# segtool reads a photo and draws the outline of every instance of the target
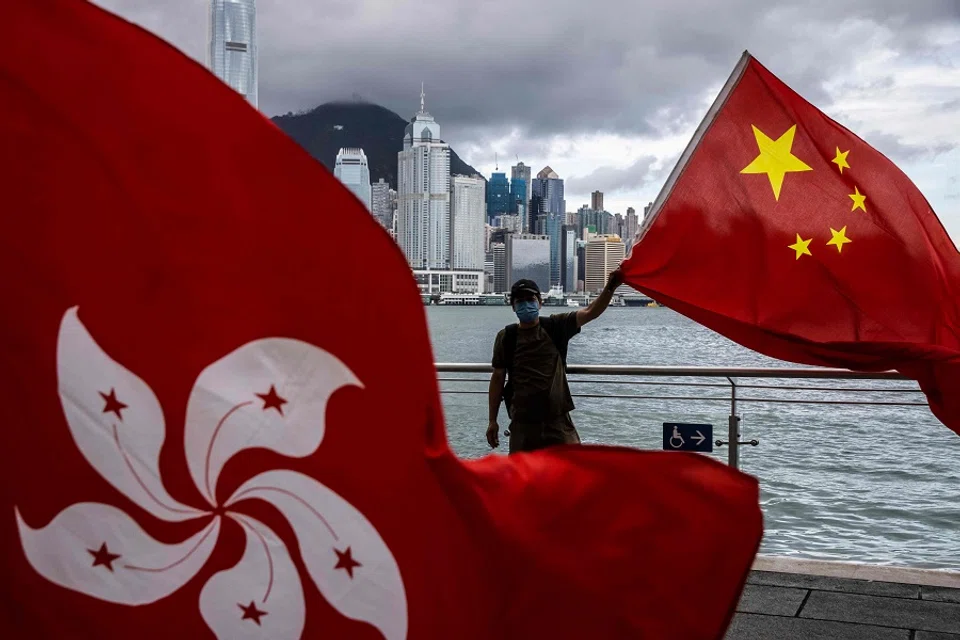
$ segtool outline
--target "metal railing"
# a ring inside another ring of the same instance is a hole
[[[921,394],[919,387],[884,387],[842,386],[822,384],[817,386],[786,383],[774,384],[754,382],[758,380],[873,381],[902,382],[911,380],[896,372],[855,372],[843,369],[786,367],[774,368],[636,366],[627,365],[570,365],[566,368],[572,396],[582,398],[608,398],[634,400],[729,402],[727,440],[716,440],[715,446],[728,446],[728,464],[739,469],[739,448],[743,445],[758,446],[759,440],[741,441],[739,405],[750,403],[927,407],[926,401],[859,399],[847,399],[844,394],[882,394],[893,397],[899,394]],[[443,383],[489,383],[489,377],[449,377],[442,374],[491,374],[491,365],[474,363],[436,363],[442,394],[488,394],[487,388],[461,389],[443,388]],[[580,384],[607,385],[713,390],[706,395],[684,395],[680,392],[667,394],[617,393],[591,393],[574,391]],[[839,394],[839,398],[777,397],[768,395],[771,391],[784,392]],[[704,378],[723,381],[678,381],[677,379]],[[720,389],[727,391],[719,396]]]

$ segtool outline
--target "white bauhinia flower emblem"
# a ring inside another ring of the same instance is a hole
[[[91,502],[74,504],[61,511],[45,528],[31,529],[15,512],[24,553],[34,570],[51,582],[105,601],[132,606],[153,603],[177,591],[199,572],[217,544],[223,517],[236,521],[246,533],[245,551],[237,565],[213,575],[202,588],[199,600],[200,615],[219,639],[300,639],[305,623],[305,598],[300,576],[283,541],[265,524],[234,509],[236,503],[253,497],[269,502],[285,516],[296,536],[307,573],[326,600],[345,617],[370,623],[388,640],[406,639],[408,623],[406,595],[397,562],[373,525],[347,501],[309,476],[280,468],[249,478],[222,505],[215,498],[219,474],[229,459],[245,449],[263,448],[298,459],[314,453],[323,438],[326,402],[338,388],[363,383],[335,356],[302,341],[271,337],[246,344],[201,371],[188,400],[183,447],[191,476],[208,505],[200,509],[183,504],[168,495],[159,472],[159,457],[166,433],[162,409],[149,385],[105,354],[83,326],[74,307],[65,312],[59,331],[57,357],[59,393],[71,435],[84,457],[107,482],[153,516],[173,523],[202,518],[211,520],[202,531],[178,544],[164,544],[152,538],[130,516],[115,506]]]

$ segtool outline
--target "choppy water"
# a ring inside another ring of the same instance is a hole
[[[743,439],[759,439],[759,447],[741,447],[741,469],[760,479],[765,525],[762,553],[831,560],[844,560],[908,566],[960,569],[960,437],[939,423],[925,407],[837,406],[830,405],[745,403],[740,405]],[[611,308],[570,343],[568,363],[694,366],[791,366],[747,350],[669,310],[660,308]],[[725,439],[729,402],[577,398],[574,418],[584,442],[623,445],[646,449],[661,449],[663,421],[713,423],[715,438]],[[489,362],[495,333],[515,318],[508,307],[430,307],[426,311],[437,362]],[[486,395],[443,394],[450,443],[462,457],[477,457],[491,452],[485,441]],[[730,397],[725,389],[572,383],[572,392]],[[741,391],[742,395],[786,398],[923,401],[922,394],[883,394],[865,391],[845,394],[758,389]],[[914,384],[846,381],[827,384],[876,388],[917,388]],[[441,388],[486,391],[486,382],[441,382]],[[726,461],[725,447],[708,454]],[[778,380],[750,380],[757,384],[789,384]],[[440,378],[485,376],[442,374]],[[823,382],[789,382],[824,387]]]

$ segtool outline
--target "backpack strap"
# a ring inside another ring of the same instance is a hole
[[[564,339],[563,328],[559,323],[551,321],[544,322],[545,319],[541,318],[541,325],[550,338],[559,353],[565,369],[566,368],[566,362],[569,341]]]
[[[507,410],[509,416],[511,412],[513,394],[512,373],[513,364],[516,347],[519,328],[518,324],[514,323],[505,327],[504,332],[503,346],[504,354],[505,368],[507,372],[507,380],[502,393],[502,400]]]
[[[504,330],[505,332],[503,343],[505,367],[509,373],[512,369],[517,342],[518,337],[519,325],[515,323],[506,326]]]

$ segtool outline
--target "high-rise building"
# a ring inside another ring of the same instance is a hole
[[[586,293],[600,293],[606,284],[609,273],[617,268],[625,257],[625,247],[620,237],[615,235],[598,235],[588,239],[585,252],[585,265],[584,284]]]
[[[623,238],[626,242],[628,252],[635,239],[638,229],[638,218],[633,207],[629,207],[626,214],[624,224],[625,229]]]
[[[506,291],[513,282],[522,279],[529,279],[536,282],[541,291],[545,293],[550,289],[551,268],[550,261],[550,240],[548,236],[524,234],[511,234],[507,236],[505,259],[506,263]]]
[[[258,58],[256,28],[256,0],[211,0],[210,7],[208,66],[215,75],[247,99],[254,107],[258,107]]]
[[[371,184],[371,213],[385,228],[389,228],[392,223],[393,206],[390,186],[382,177],[376,183]]]
[[[493,289],[493,293],[504,293],[509,291],[510,285],[507,278],[507,272],[506,243],[496,242],[491,245],[491,252],[493,255],[494,268]],[[504,239],[509,239],[509,235]]]
[[[527,197],[528,186],[526,180],[522,178],[511,178],[510,182],[509,205],[509,213],[524,216],[526,212],[529,201]]]
[[[525,184],[526,193],[523,199],[524,205],[528,206],[532,196],[532,173],[531,168],[522,162],[519,162],[511,168],[511,180],[523,180]]]
[[[550,287],[555,286],[562,285],[561,250],[561,232],[565,216],[557,213],[549,213],[545,215],[544,234],[550,238]]]
[[[648,203],[644,208],[644,220],[646,220],[647,216],[648,216],[653,204],[652,202]]]
[[[487,218],[491,221],[498,216],[506,214],[510,212],[510,184],[504,173],[493,173],[489,182],[486,195],[487,209]]]
[[[560,285],[565,293],[571,293],[576,291],[577,284],[576,261],[576,239],[577,231],[575,227],[570,225],[563,225],[561,228],[560,241],[560,264],[561,270]]]
[[[564,181],[548,166],[541,170],[533,181],[532,194],[531,199],[540,196],[542,210],[536,213],[551,213],[566,214],[566,202],[564,198]],[[536,220],[533,212],[531,207],[531,220]]]
[[[403,142],[403,150],[398,153],[398,183],[397,240],[413,269],[448,269],[450,265],[449,247],[450,203],[450,148],[440,137],[440,126],[425,109],[425,97],[422,89],[420,109],[406,126]]]
[[[624,218],[622,214],[618,213],[614,215],[613,228],[612,226],[611,232],[621,237],[621,238],[625,238]]]
[[[341,148],[336,157],[334,175],[362,202],[368,211],[372,211],[372,201],[370,175],[367,158],[363,150],[359,148]]]
[[[485,251],[485,181],[480,177],[471,177],[456,175],[451,178],[451,268],[462,270],[483,270]]]
[[[598,190],[591,193],[591,206],[590,208],[596,211],[604,211],[603,198],[603,192]]]

